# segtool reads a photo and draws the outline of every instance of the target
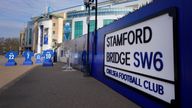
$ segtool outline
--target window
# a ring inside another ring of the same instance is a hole
[[[65,51],[61,50],[61,57],[64,57],[64,52]]]
[[[46,45],[48,45],[48,34],[49,28],[45,28],[44,32],[44,36],[42,36],[43,43]]]
[[[32,29],[30,27],[29,32],[29,45],[33,44],[32,43]]]
[[[77,38],[83,34],[83,21],[76,21],[75,24],[75,28],[74,32],[75,38]]]
[[[90,32],[93,32],[95,29],[95,20],[90,20]]]
[[[54,26],[57,24],[53,23],[53,27]]]
[[[103,22],[103,26],[107,25],[113,22],[115,20],[111,19],[104,19]]]

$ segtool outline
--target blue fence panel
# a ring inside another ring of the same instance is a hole
[[[144,93],[130,87],[124,84],[109,78],[104,75],[104,38],[107,33],[110,33],[121,29],[133,24],[138,21],[146,18],[163,10],[170,8],[176,8],[177,12],[177,26],[176,31],[175,31],[178,37],[174,37],[174,38],[178,38],[176,46],[176,59],[178,64],[175,64],[177,70],[176,83],[176,98],[177,100],[175,106],[177,105],[178,106],[184,108],[188,107],[192,107],[191,96],[192,98],[192,56],[192,47],[191,43],[192,39],[191,29],[192,21],[192,11],[191,13],[192,8],[191,3],[192,5],[192,1],[188,0],[154,0],[154,2],[122,18],[107,26],[103,27],[103,28],[98,30],[98,33],[96,47],[97,54],[93,54],[92,52],[94,51],[92,48],[94,48],[92,42],[90,42],[90,47],[92,50],[90,50],[90,61],[92,64],[92,76],[104,83],[113,89],[142,107],[150,108],[154,108],[173,107],[168,104],[164,102],[150,96]]]

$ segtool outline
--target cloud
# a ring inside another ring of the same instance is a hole
[[[24,27],[25,23],[11,20],[0,20],[0,27],[13,28],[19,28]]]
[[[0,37],[9,35],[18,36],[19,34],[19,32],[30,19],[32,17],[41,15],[44,11],[45,13],[45,7],[49,5],[50,6],[52,7],[53,11],[77,5],[83,5],[83,0],[1,0],[0,3]],[[107,1],[105,0],[100,0],[100,2],[103,1]]]
[[[19,33],[22,29],[23,27],[24,29],[25,23],[11,20],[0,20],[0,37],[19,37]]]

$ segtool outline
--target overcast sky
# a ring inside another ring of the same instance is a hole
[[[45,11],[46,6],[50,5],[51,6],[53,10],[57,10],[73,6],[79,5],[83,5],[83,0],[0,0],[0,37],[19,37],[19,33],[24,27],[30,19],[30,18],[34,16],[38,16]],[[98,0],[98,2],[105,1],[107,0]]]

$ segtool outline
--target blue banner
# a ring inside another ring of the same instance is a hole
[[[44,35],[44,44],[47,45],[48,43],[48,35]]]
[[[70,40],[71,34],[71,21],[70,23],[69,21],[65,23],[64,28],[64,40]]]

